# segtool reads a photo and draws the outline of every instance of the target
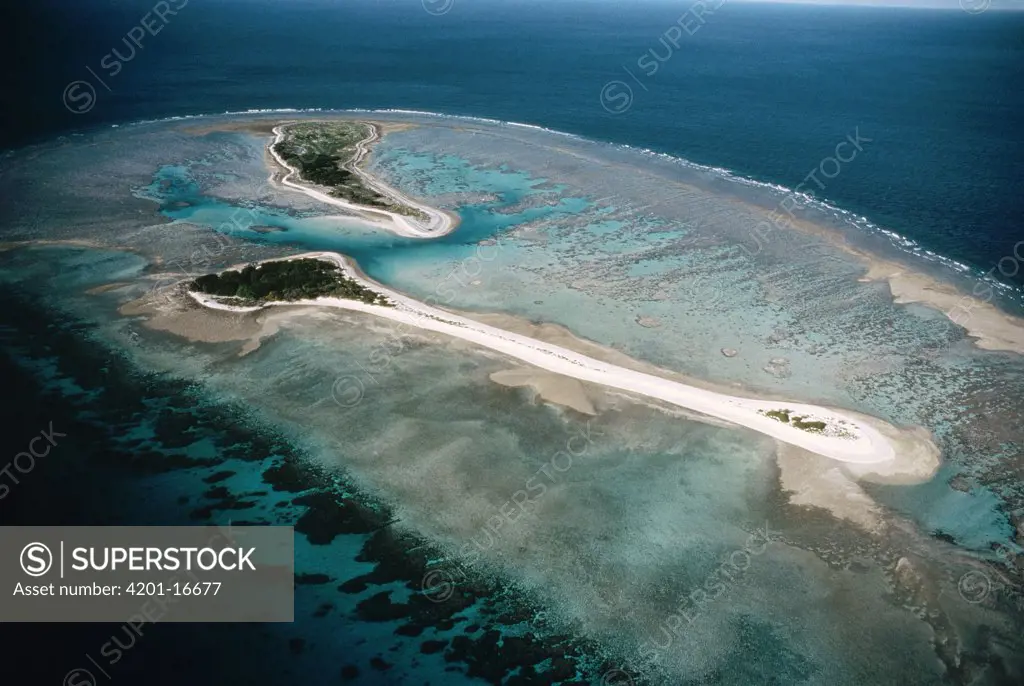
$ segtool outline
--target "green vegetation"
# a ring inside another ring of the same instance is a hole
[[[193,290],[206,294],[235,299],[241,304],[251,304],[272,301],[290,301],[312,299],[322,296],[340,297],[383,306],[393,306],[386,297],[371,290],[344,275],[336,264],[318,259],[304,258],[248,265],[240,271],[234,270],[202,276],[194,280],[190,286]]]
[[[823,433],[827,427],[827,423],[822,421],[805,421],[807,416],[792,416],[790,409],[782,409],[778,410],[759,411],[759,413],[771,418],[799,429],[813,433]]]
[[[291,166],[297,169],[302,180],[328,188],[331,195],[361,205],[386,209],[394,212],[425,219],[422,212],[393,202],[365,185],[361,178],[350,170],[357,144],[371,134],[368,125],[361,122],[309,122],[290,125],[284,129],[284,138],[275,147],[276,152]]]
[[[794,417],[791,424],[796,428],[811,432],[823,432],[827,425],[825,422],[819,421],[802,421],[806,418],[800,417]]]

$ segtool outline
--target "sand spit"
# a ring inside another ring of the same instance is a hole
[[[887,281],[896,303],[916,303],[936,309],[957,325],[964,327],[980,349],[1006,351],[1024,354],[1024,319],[1007,313],[992,303],[992,294],[988,285],[976,286],[971,294],[952,284],[915,270],[911,267],[893,260],[884,260],[851,245],[841,231],[792,216],[783,216],[781,203],[773,210],[745,201],[738,200],[763,218],[771,227],[823,238],[835,247],[863,262],[867,270],[862,279],[866,281]],[[692,185],[628,166],[623,168],[625,173],[644,175],[660,183],[694,190]],[[751,233],[760,251],[761,241],[770,242],[774,240],[771,228],[759,235]],[[1021,244],[1017,243],[1013,249],[1013,258],[1019,263],[1017,257]],[[599,160],[583,155],[573,154],[599,165]]]
[[[953,284],[921,272],[894,260],[885,260],[850,245],[841,232],[806,221],[787,217],[785,226],[802,233],[823,238],[839,249],[865,263],[866,271],[860,281],[887,281],[895,303],[902,304],[916,303],[938,310],[953,323],[964,328],[975,341],[977,348],[996,351],[1006,351],[1024,354],[1024,319],[1007,313],[992,303],[993,295],[990,285],[979,283],[970,294]],[[772,214],[762,208],[757,208],[768,221],[772,220]]]
[[[570,408],[583,414],[594,416],[598,413],[583,384],[577,380],[563,375],[524,368],[495,372],[490,375],[491,380],[499,384],[511,387],[530,387],[545,401]]]
[[[869,532],[876,532],[882,525],[882,511],[857,482],[840,464],[791,445],[779,445],[777,452],[777,461],[780,471],[780,486],[788,496],[790,504],[825,509],[837,518],[847,520]]]
[[[1006,313],[990,302],[991,296],[990,287],[986,286],[987,296],[965,294],[953,286],[895,263],[882,261],[865,256],[871,265],[862,280],[868,281],[887,280],[896,303],[918,303],[939,309],[952,322],[966,329],[968,335],[976,339],[975,344],[981,349],[1008,351],[1024,354],[1024,320]]]
[[[144,316],[144,326],[149,329],[173,334],[192,342],[213,343],[244,342],[239,352],[240,357],[257,350],[263,340],[275,334],[288,320],[307,314],[301,310],[309,308],[284,308],[254,312],[229,312],[215,311],[199,306],[185,294],[184,288],[179,285],[157,293],[149,293],[120,307],[118,312],[124,316]]]
[[[851,412],[863,421],[871,424],[894,444],[895,457],[892,461],[870,464],[839,463],[791,445],[779,443],[778,462],[780,470],[780,484],[783,490],[788,492],[790,504],[823,508],[838,518],[845,519],[870,532],[878,532],[884,523],[882,510],[861,486],[860,482],[900,485],[910,485],[929,481],[936,473],[941,463],[940,451],[922,427],[898,428],[868,416]]]
[[[825,238],[832,244],[865,263],[867,271],[863,279],[867,281],[886,280],[896,303],[918,303],[939,310],[952,322],[963,327],[981,349],[1008,351],[1024,354],[1024,319],[1006,313],[990,302],[991,296],[970,295],[953,285],[916,271],[912,268],[894,261],[881,260],[850,245],[840,231],[801,219],[786,217],[785,225],[789,229]],[[312,189],[289,183],[284,184],[325,202],[356,212],[373,224],[401,234],[422,237],[443,234],[418,231],[377,212],[374,208],[364,208],[344,203]],[[276,120],[214,124],[204,127],[192,125],[186,130],[197,133],[218,130],[242,130],[265,135],[276,135],[284,121]],[[367,121],[379,135],[418,126],[405,122],[377,121],[352,117],[325,117],[299,121]],[[773,213],[761,207],[745,202],[771,222]],[[601,162],[586,155],[559,148],[561,152],[597,163]],[[386,195],[398,194],[397,190],[385,186],[378,180],[372,179]],[[667,181],[675,185],[693,187],[678,181]],[[633,174],[644,173],[629,166],[629,172]],[[668,180],[656,175],[650,176],[664,182]]]
[[[271,174],[271,181],[277,181],[280,185],[303,193],[321,202],[350,211],[372,225],[402,236],[417,238],[432,238],[444,236],[458,227],[459,219],[456,215],[438,209],[414,199],[373,176],[361,168],[361,163],[369,153],[370,147],[381,137],[381,129],[375,122],[366,122],[370,130],[368,137],[356,144],[356,150],[350,163],[344,165],[346,169],[360,178],[366,186],[397,204],[413,208],[427,217],[426,221],[381,208],[369,207],[350,202],[330,195],[324,191],[293,181],[293,177],[298,178],[298,170],[292,167],[277,153],[275,146],[285,138],[285,129],[290,122],[285,122],[273,128],[274,140],[267,148],[276,165],[285,173],[277,180],[277,174]]]
[[[489,325],[474,319],[429,306],[367,279],[353,268],[352,262],[340,254],[321,252],[293,256],[284,259],[312,258],[332,261],[350,277],[387,297],[394,306],[388,307],[340,298],[325,297],[283,305],[307,305],[365,312],[397,322],[408,327],[437,332],[465,340],[553,373],[666,402],[745,427],[838,461],[868,464],[895,461],[894,443],[876,428],[874,422],[866,422],[854,413],[800,403],[728,395],[672,380],[661,375],[638,371],[575,352],[570,349]],[[827,426],[823,432],[808,431],[764,415],[767,410],[781,409],[779,405],[812,421],[822,421]],[[243,308],[225,304],[214,297],[192,292],[190,296],[203,306],[239,313],[259,312],[278,303]]]

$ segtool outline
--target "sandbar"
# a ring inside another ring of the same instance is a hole
[[[754,430],[784,442],[843,463],[866,465],[896,462],[896,442],[878,427],[881,420],[867,421],[857,413],[795,402],[734,396],[691,385],[650,373],[615,365],[548,342],[503,329],[423,303],[367,279],[348,258],[336,253],[318,252],[292,256],[284,259],[314,258],[333,262],[350,278],[387,297],[395,306],[389,307],[336,297],[320,297],[312,300],[273,302],[247,307],[225,304],[216,297],[190,291],[189,296],[208,308],[237,312],[255,312],[274,305],[307,305],[359,311],[386,318],[409,327],[434,331],[477,344],[553,373],[655,399]],[[782,408],[801,414],[809,421],[823,421],[829,426],[825,433],[804,430],[765,415],[767,411]]]

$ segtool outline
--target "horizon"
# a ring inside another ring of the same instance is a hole
[[[970,14],[976,14],[991,10],[1002,11],[1024,11],[1024,0],[864,0],[725,0],[729,2],[764,5],[771,4],[805,5],[825,7],[865,7],[889,9],[921,9],[958,10]]]
[[[793,5],[819,7],[854,7],[888,9],[916,9],[953,10],[971,14],[980,14],[991,10],[1000,11],[1024,11],[1024,0],[686,0],[679,2],[671,0],[615,0],[613,4],[637,7],[671,4],[685,8],[703,4],[710,12],[726,5],[738,4],[753,5]],[[324,4],[337,4],[336,0],[219,0],[224,3],[243,2],[287,4],[293,6]],[[83,3],[79,0],[43,0],[42,4],[70,4],[80,7],[90,5],[94,7],[115,4],[99,0]],[[552,5],[550,0],[491,0],[504,6],[512,3]],[[611,4],[611,0],[555,0],[554,3],[604,5]],[[355,4],[406,4],[411,0],[361,0],[356,0]],[[446,0],[449,5],[468,3],[469,0]],[[436,3],[441,0],[421,0],[427,3]],[[479,7],[479,0],[474,0]]]

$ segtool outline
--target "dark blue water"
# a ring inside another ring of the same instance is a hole
[[[154,6],[150,0],[43,0],[17,7],[5,2],[1,24],[5,29],[0,148],[11,148],[92,127],[179,115],[265,108],[402,108],[524,122],[659,151],[795,188],[854,129],[873,142],[818,195],[917,241],[926,247],[987,271],[1022,239],[1021,161],[1024,157],[1024,14],[726,5],[670,51],[659,40],[690,3],[456,1],[448,13],[434,17],[416,0],[191,0],[113,76],[101,64],[114,48],[129,55],[123,36]],[[38,290],[6,297],[0,324],[6,456],[18,451],[24,434],[53,421],[71,434],[60,464],[44,465],[3,506],[3,523],[203,523],[228,517],[271,522],[264,510],[209,510],[212,505],[234,506],[208,480],[227,469],[253,482],[229,483],[236,498],[260,489],[264,506],[290,492],[276,470],[301,458],[266,428],[240,422],[232,408],[204,406],[171,379],[143,377],[82,337],[89,324],[44,311]],[[113,674],[122,683],[344,683],[358,665],[353,683],[387,684],[405,664],[387,652],[398,637],[369,646],[352,644],[368,630],[350,615],[340,573],[330,584],[298,586],[297,624],[275,633],[261,627],[154,627]],[[3,632],[12,655],[51,646],[52,659],[32,663],[33,683],[56,683],[121,627],[46,627]],[[453,631],[474,636],[471,650],[458,661],[459,674],[472,673],[464,664],[496,664],[491,622],[470,633],[465,620]],[[68,82],[89,80],[98,98],[88,114],[72,114],[61,101]],[[635,96],[628,111],[612,115],[598,97],[612,79],[627,82]],[[341,571],[372,537],[358,530],[331,541]],[[308,503],[288,503],[272,521],[295,524]],[[651,77],[636,63],[651,49],[667,59]],[[436,658],[417,683],[450,683]],[[153,442],[125,440],[138,425],[156,427]],[[190,449],[204,441],[215,447],[218,458],[207,464]],[[342,517],[329,500],[321,499],[327,522]],[[416,584],[421,568],[387,582]],[[326,493],[329,487],[310,479],[301,492]],[[378,655],[400,666],[391,671],[369,661]],[[335,604],[327,617],[316,614],[327,597]],[[381,569],[401,568],[407,563],[386,560]],[[453,630],[440,624],[426,635]]]
[[[45,0],[28,8],[5,7],[16,35],[5,78],[1,147],[13,147],[75,129],[167,116],[264,108],[405,108],[524,122],[659,151],[795,188],[855,128],[872,143],[816,194],[945,255],[988,271],[1021,240],[1021,163],[1024,153],[1024,13],[772,6],[727,3],[673,43],[660,40],[690,4],[653,1],[644,3],[456,0],[445,15],[431,15],[419,0],[173,0],[172,7],[187,3],[137,49],[123,38],[153,6],[148,0]],[[61,103],[66,84],[85,79],[96,89],[96,104],[87,114],[71,114]],[[599,99],[604,84],[624,80],[635,93],[629,110],[610,114]],[[653,57],[663,59],[648,77]]]
[[[571,637],[539,638],[516,628],[540,610],[516,600],[500,584],[465,579],[449,597],[433,597],[421,592],[424,573],[441,553],[424,540],[389,527],[397,520],[389,506],[360,491],[341,470],[327,473],[315,467],[299,447],[242,405],[212,398],[191,382],[161,373],[142,372],[98,335],[96,304],[74,296],[69,307],[54,306],[49,290],[68,291],[80,272],[68,263],[104,260],[86,250],[56,250],[45,258],[0,252],[3,270],[32,269],[35,276],[5,291],[0,317],[0,412],[4,419],[0,464],[6,466],[32,435],[49,428],[59,436],[53,450],[26,470],[5,474],[0,499],[0,525],[219,525],[266,524],[295,526],[295,622],[284,624],[179,624],[159,620],[132,630],[121,624],[0,624],[0,639],[11,654],[30,653],[34,646],[47,645],[50,657],[21,667],[22,683],[97,686],[108,682],[157,685],[184,684],[446,684],[497,683],[517,671],[508,683],[548,684],[580,677],[596,681],[583,662],[595,649]],[[65,675],[85,667],[92,676],[66,681]],[[107,253],[107,259],[124,260],[125,256]]]

